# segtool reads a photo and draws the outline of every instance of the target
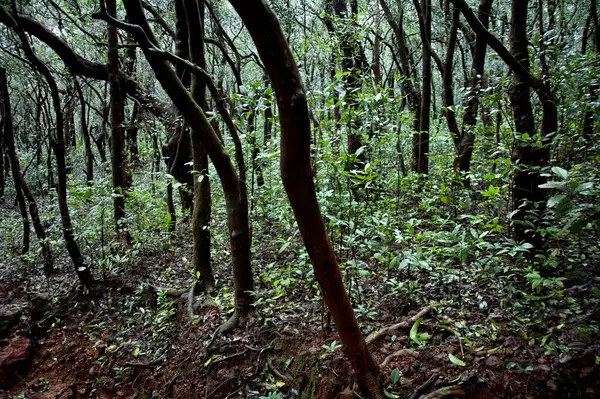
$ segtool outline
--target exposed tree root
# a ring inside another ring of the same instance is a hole
[[[294,379],[294,378],[279,370],[274,366],[271,360],[272,359],[267,359],[267,364],[268,366],[276,377],[280,380],[284,382],[289,386],[294,388],[298,388],[298,384]]]
[[[419,399],[439,399],[444,398],[450,396],[460,396],[466,394],[460,385],[452,385],[454,386],[449,386],[441,388],[433,392],[423,396]]]
[[[385,367],[388,366],[391,361],[396,358],[409,355],[410,356],[415,357],[419,354],[414,350],[405,348],[395,352],[387,356],[383,362],[381,363],[381,367]]]
[[[400,329],[410,328],[411,325],[417,320],[423,317],[431,311],[431,306],[426,306],[409,319],[393,325],[384,328],[378,331],[371,334],[367,337],[366,342],[369,345],[380,339],[385,336],[391,334]]]
[[[189,292],[188,296],[187,311],[188,318],[191,323],[195,321],[197,316],[194,313],[193,305],[196,291],[196,288],[198,284],[197,280],[195,280],[190,289]]]
[[[229,320],[224,323],[219,327],[217,331],[221,334],[225,334],[232,331],[233,329],[237,327],[240,322],[242,318],[236,309],[233,314],[229,319]]]

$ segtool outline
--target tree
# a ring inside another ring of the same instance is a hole
[[[247,1],[229,0],[244,22],[253,39],[270,77],[271,83],[276,93],[282,130],[281,141],[281,176],[305,245],[313,263],[315,276],[321,288],[325,302],[330,310],[344,346],[344,351],[354,369],[359,385],[374,398],[382,398],[379,369],[370,354],[357,322],[345,288],[336,258],[327,235],[317,200],[310,160],[310,142],[311,138],[309,113],[305,94],[297,67],[276,17],[263,1]]]

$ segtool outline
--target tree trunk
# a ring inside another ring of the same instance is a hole
[[[455,152],[454,167],[455,171],[464,172],[470,172],[470,167],[475,137],[474,128],[477,122],[477,117],[479,102],[479,92],[481,87],[485,64],[487,44],[484,38],[477,36],[475,42],[471,69],[472,75],[470,88],[468,94],[467,101],[463,117],[462,131],[459,137],[455,142]],[[481,0],[478,9],[478,18],[486,29],[488,29],[491,10],[493,0]]]
[[[240,318],[250,313],[252,300],[250,292],[254,290],[250,259],[249,225],[247,207],[247,198],[243,187],[244,181],[238,176],[226,150],[211,126],[203,111],[190,95],[181,81],[166,61],[158,54],[146,46],[142,46],[145,55],[155,73],[157,79],[167,94],[192,128],[201,133],[201,140],[220,178],[223,189],[227,211],[227,215],[232,258],[235,302],[235,312],[229,321],[220,327],[221,332],[225,332],[236,326]],[[157,47],[158,43],[151,30],[143,12],[140,0],[126,0],[124,3],[131,22],[141,26],[144,32],[144,37],[138,31],[135,38],[142,43],[147,37],[152,45]]]
[[[135,102],[134,103],[129,123],[126,130],[126,139],[131,161],[132,165],[137,165],[139,162],[138,132],[139,131],[138,122],[140,118],[141,109],[139,103]]]
[[[423,54],[422,67],[423,88],[422,92],[419,118],[420,122],[419,130],[413,134],[413,159],[412,170],[418,173],[424,174],[428,173],[429,163],[428,154],[429,156],[429,138],[430,120],[431,98],[431,80],[432,76],[431,69],[431,48],[427,43],[431,43],[431,0],[421,0],[421,10],[424,23],[424,28],[421,32]]]
[[[268,71],[277,98],[281,128],[281,175],[308,253],[312,261],[316,278],[322,290],[324,299],[332,314],[343,344],[343,349],[355,372],[360,388],[375,398],[382,398],[379,369],[371,357],[357,322],[343,283],[339,267],[328,237],[317,200],[310,158],[310,144],[311,138],[309,114],[306,97],[298,70],[294,59],[275,16],[262,0],[230,0],[251,34],[263,62]]]
[[[532,202],[536,199],[534,194],[540,190],[537,186],[540,184],[538,172],[531,169],[536,163],[535,151],[532,145],[521,138],[526,134],[532,139],[536,132],[534,117],[530,97],[530,86],[518,75],[513,73],[513,87],[510,95],[510,99],[517,136],[511,157],[516,169],[513,176],[513,191],[512,206],[515,213],[513,217],[515,239],[528,241],[538,248],[541,237],[532,230],[533,226],[527,212],[534,210]],[[527,28],[528,0],[512,0],[510,39],[511,52],[516,59],[527,71],[530,67],[528,49]]]
[[[126,164],[124,154],[124,134],[123,130],[124,118],[124,94],[120,86],[119,73],[118,32],[116,27],[108,25],[108,64],[110,91],[111,123],[111,157],[112,179],[114,194],[113,204],[114,208],[114,215],[117,237],[124,245],[131,245],[131,236],[125,224],[125,198],[126,192],[129,187],[126,177]],[[106,5],[108,14],[116,18],[116,0],[107,0]]]
[[[77,78],[74,78],[75,85],[80,102],[81,110],[81,129],[84,143],[85,151],[86,173],[86,178],[88,185],[92,185],[94,180],[93,157],[90,135],[87,122],[87,117],[86,104],[83,92]]]
[[[4,130],[3,137],[4,144],[6,148],[14,183],[16,198],[21,215],[23,226],[23,237],[22,254],[28,253],[30,248],[30,224],[25,199],[22,188],[22,178],[19,163],[14,146],[14,138],[12,114],[10,106],[10,98],[8,90],[8,84],[5,68],[0,68],[0,90],[2,105],[1,109],[2,113],[3,125]]]
[[[208,156],[201,140],[202,133],[192,128],[190,132],[191,136],[192,152],[194,165],[194,169],[197,173],[194,177],[194,202],[192,223],[193,239],[193,258],[192,262],[195,274],[199,274],[199,283],[202,288],[207,291],[211,290],[214,285],[214,280],[211,262],[211,236],[210,229],[211,203]],[[204,69],[205,65],[204,25],[204,5],[199,6],[197,0],[184,0],[189,34],[189,46],[190,58],[192,62]],[[195,102],[204,110],[206,106],[206,86],[197,76],[192,76],[191,85],[191,95]]]

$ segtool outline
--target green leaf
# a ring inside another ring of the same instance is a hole
[[[396,384],[399,380],[401,375],[400,369],[396,368],[392,370],[390,377],[390,381],[392,384]]]
[[[568,176],[568,171],[560,167],[556,166],[551,168],[552,172],[554,173],[562,179],[565,180],[567,180]]]
[[[397,394],[393,393],[390,392],[385,389],[384,390],[384,395],[387,397],[391,399],[399,399],[399,396]]]
[[[418,334],[418,329],[420,325],[421,321],[421,319],[417,319],[419,320],[416,320],[411,329],[409,335],[410,339],[416,343],[420,346],[424,343],[419,339]]]
[[[566,198],[566,195],[564,194],[559,194],[554,196],[549,199],[547,204],[548,208],[552,208],[558,204],[564,199]]]
[[[462,367],[466,366],[466,363],[451,353],[449,353],[448,356],[450,361],[454,364]]]

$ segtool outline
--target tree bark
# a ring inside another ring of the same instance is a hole
[[[90,135],[87,122],[87,115],[86,104],[83,92],[77,78],[74,77],[75,87],[80,101],[81,113],[81,127],[82,135],[84,143],[85,150],[86,176],[87,184],[91,186],[93,183],[94,178],[93,157]]]
[[[455,147],[454,170],[461,172],[469,172],[470,168],[475,138],[474,128],[477,122],[477,117],[479,102],[479,92],[481,87],[485,66],[487,43],[480,35],[477,35],[473,50],[473,56],[471,68],[472,77],[462,122],[462,131],[455,141]],[[478,18],[486,30],[488,29],[491,10],[493,0],[481,0],[478,9]]]
[[[244,181],[238,176],[226,150],[200,107],[193,99],[173,70],[167,63],[161,54],[146,46],[142,46],[145,55],[155,73],[157,79],[167,94],[192,128],[202,133],[201,140],[220,178],[225,198],[226,205],[233,266],[234,293],[235,299],[235,312],[228,322],[220,327],[221,332],[225,332],[236,326],[240,318],[250,314],[252,299],[250,292],[254,290],[250,261],[249,225],[247,207],[247,198],[242,187]],[[151,30],[145,17],[139,0],[126,0],[124,4],[130,21],[142,28],[135,32],[137,43],[148,41],[157,49],[158,43]]]
[[[211,204],[210,181],[208,169],[208,156],[201,140],[202,133],[192,128],[190,132],[195,175],[194,176],[194,202],[192,223],[193,239],[193,258],[192,262],[195,274],[199,274],[199,283],[202,288],[207,291],[212,289],[214,285],[214,278],[211,263],[211,235],[210,230]],[[204,20],[204,5],[199,6],[197,0],[184,0],[185,10],[189,34],[189,46],[190,60],[201,68],[205,69]],[[199,78],[194,75],[191,81],[191,95],[195,102],[204,110],[206,109],[206,86]]]
[[[8,84],[5,68],[0,68],[0,86],[2,107],[1,107],[3,123],[3,141],[6,148],[14,183],[16,199],[18,204],[23,226],[23,231],[22,254],[28,253],[30,248],[30,223],[22,187],[22,177],[19,164],[14,146],[14,138],[12,114],[10,106],[10,98],[8,90]]]
[[[412,170],[418,173],[427,174],[429,166],[429,136],[430,122],[432,73],[431,72],[431,59],[432,57],[430,44],[431,42],[431,0],[421,0],[421,10],[423,22],[423,26],[421,30],[422,48],[423,59],[422,62],[422,72],[423,86],[421,100],[419,117],[420,121],[420,129],[413,134],[413,157]]]
[[[118,238],[124,245],[131,245],[131,236],[126,226],[125,221],[126,214],[125,209],[125,200],[126,192],[129,187],[126,177],[126,170],[128,166],[125,161],[124,152],[124,134],[123,130],[124,120],[124,94],[121,87],[119,76],[118,32],[116,27],[108,25],[108,63],[110,94],[111,120],[111,159],[112,179],[114,194],[113,204],[116,233]],[[107,13],[116,18],[117,7],[116,0],[106,0]]]
[[[58,182],[57,189],[57,195],[59,208],[61,216],[63,236],[65,240],[67,250],[75,268],[75,270],[81,282],[84,286],[89,284],[93,281],[90,269],[86,264],[75,239],[67,201],[67,178],[65,156],[64,129],[64,121],[58,87],[56,81],[48,68],[43,62],[38,59],[30,45],[27,37],[24,32],[20,27],[8,14],[5,8],[0,7],[0,20],[4,20],[18,35],[27,58],[42,75],[48,84],[49,88],[56,120],[56,129],[54,137],[50,137],[50,147],[54,151],[57,167]]]
[[[317,200],[310,158],[310,144],[311,138],[309,114],[306,97],[297,66],[276,17],[262,0],[230,0],[251,34],[263,62],[269,74],[277,98],[281,128],[281,175],[304,242],[312,262],[316,278],[322,290],[324,299],[331,312],[344,345],[343,349],[355,372],[360,388],[375,398],[382,398],[382,393],[379,370],[371,356],[357,322],[343,283],[339,267],[328,237]]]

